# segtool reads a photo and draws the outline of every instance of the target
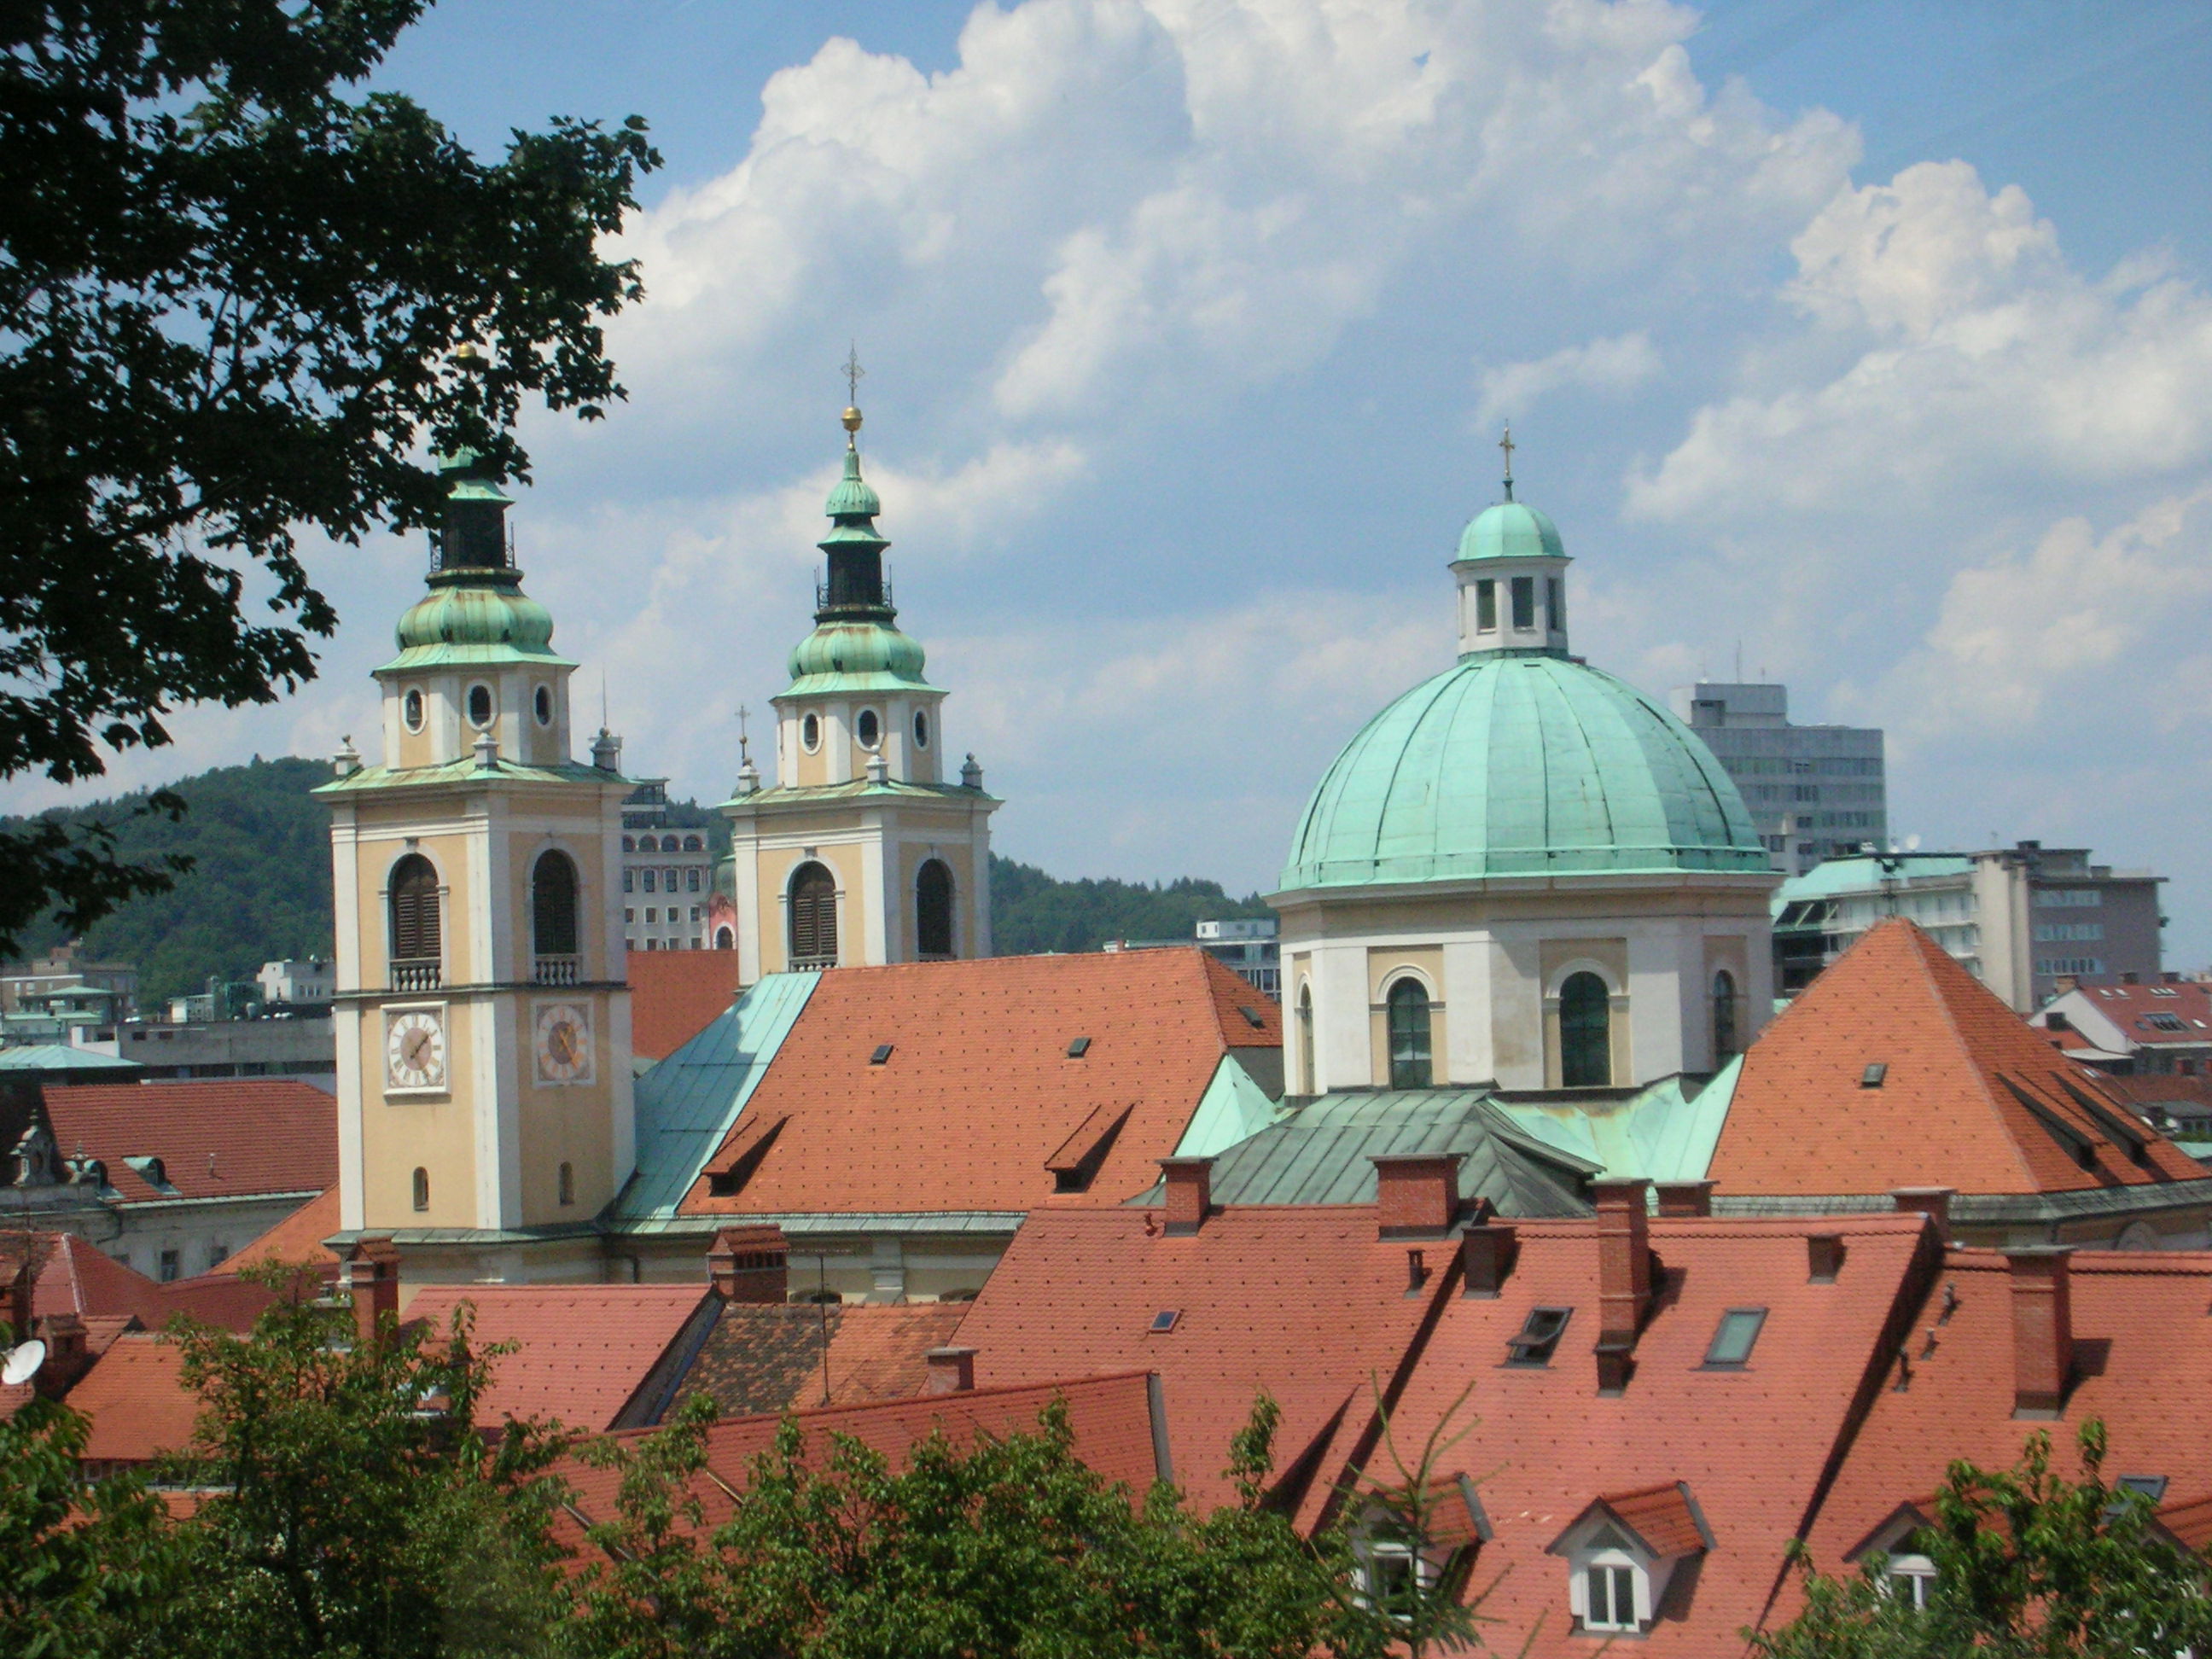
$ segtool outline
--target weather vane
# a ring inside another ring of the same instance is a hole
[[[1504,460],[1504,483],[1506,501],[1513,500],[1512,453],[1516,446],[1511,438],[1510,422],[1505,425],[1499,446],[1503,453]]]
[[[741,762],[749,763],[749,741],[747,724],[750,712],[747,707],[741,704],[736,714],[740,724]]]

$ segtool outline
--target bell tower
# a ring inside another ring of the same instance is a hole
[[[507,543],[507,499],[473,455],[443,462],[449,492],[424,595],[400,619],[396,658],[374,672],[382,693],[382,763],[364,765],[349,739],[321,795],[333,812],[342,1228],[392,1233],[421,1277],[501,1278],[575,1272],[532,1243],[571,1239],[596,1255],[587,1225],[634,1169],[629,1018],[620,913],[620,801],[632,786],[611,769],[571,758],[570,662],[551,650],[552,617],[524,592]]]
[[[863,477],[857,440],[863,416],[848,406],[843,473],[824,507],[832,526],[820,544],[827,562],[817,591],[816,629],[790,653],[788,687],[776,697],[775,784],[764,789],[749,752],[743,753],[736,795],[720,809],[730,818],[741,978],[748,983],[766,973],[989,955],[988,818],[1000,803],[984,792],[973,754],[948,778],[943,691],[926,682],[922,646],[898,629],[883,555],[890,544],[876,530],[880,499]]]

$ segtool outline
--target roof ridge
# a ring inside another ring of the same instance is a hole
[[[1994,994],[1972,977],[1923,929],[1907,917],[1895,916],[1879,921],[1869,934],[1903,930],[1903,939],[1920,967],[1923,977],[1990,1111],[2002,1127],[2013,1157],[2027,1184],[2026,1190],[2040,1190],[2042,1184],[2028,1158],[2027,1151],[2000,1101],[1992,1075],[1959,1023],[1958,1012],[1942,981],[1942,968],[1938,968],[1936,958],[1976,988],[1994,998]]]

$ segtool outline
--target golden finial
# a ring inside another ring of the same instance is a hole
[[[848,405],[842,413],[842,423],[848,434],[856,434],[862,423],[863,417],[857,405],[857,384],[865,374],[857,356],[857,349],[854,342],[848,350],[848,360],[842,368],[848,382]]]

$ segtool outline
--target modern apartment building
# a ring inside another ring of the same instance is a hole
[[[1693,728],[1735,782],[1778,868],[1797,875],[1826,860],[1887,845],[1883,732],[1877,729],[1826,725],[1796,726],[1788,720],[1787,688],[1780,684],[1698,684],[1673,690],[1673,712]]]
[[[2012,847],[1969,854],[1918,853],[1867,854],[1833,858],[1784,884],[1773,897],[1778,985],[1784,996],[1801,989],[1884,916],[1899,915],[1915,921],[2017,1012],[2030,1013],[2077,979],[2131,975],[2153,982],[2160,975],[2159,886],[2165,877],[2092,863],[2088,849],[2045,848],[2037,841],[2021,841]]]
[[[623,803],[622,854],[625,945],[632,951],[708,948],[709,914],[715,891],[715,856],[706,829],[670,825],[666,779],[644,779]]]

